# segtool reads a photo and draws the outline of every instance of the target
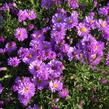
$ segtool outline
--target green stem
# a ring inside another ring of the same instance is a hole
[[[35,4],[34,0],[30,0],[32,5],[33,5],[34,10],[35,8]]]

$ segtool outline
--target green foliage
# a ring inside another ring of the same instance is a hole
[[[109,101],[108,94],[109,96],[108,91],[109,89],[108,84],[104,85],[103,85],[98,81],[104,76],[99,73],[101,72],[97,72],[90,69],[87,65],[83,65],[80,63],[73,63],[73,62],[69,64],[66,64],[66,68],[67,68],[64,73],[65,81],[65,82],[68,87],[70,91],[70,98],[72,98],[68,100],[70,100],[69,103],[68,107],[73,107],[70,109],[75,109],[75,107],[77,107],[80,103],[81,100],[83,100],[85,105],[84,104],[83,109],[91,109],[93,107],[93,109],[104,109],[103,106],[105,102],[105,100]],[[96,97],[96,101],[97,100],[93,106],[94,101],[94,100],[90,98],[95,97]],[[93,91],[96,89],[96,92]],[[102,108],[99,107],[102,106]]]
[[[12,15],[8,14],[10,13],[8,11],[5,15],[4,29],[3,33],[6,38],[12,38],[14,34],[15,30],[19,25],[19,23],[17,19],[14,17],[13,19]]]

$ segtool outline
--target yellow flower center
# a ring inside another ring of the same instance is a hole
[[[94,20],[90,20],[91,25],[93,22],[94,24]]]
[[[102,22],[101,25],[103,28],[106,27],[106,23],[104,22]]]
[[[32,54],[30,54],[29,53],[28,58],[32,58]]]
[[[20,38],[22,36],[22,32],[20,32],[18,34]]]
[[[58,84],[54,83],[53,86],[54,88],[58,88]]]
[[[83,27],[79,30],[82,32],[86,32],[88,30],[84,27]]]
[[[62,20],[61,18],[58,18],[57,21],[58,22],[60,23]]]
[[[71,18],[69,21],[69,24],[72,24],[73,22]]]
[[[95,51],[98,50],[98,46],[95,46],[94,49]]]
[[[92,59],[95,60],[96,58],[96,54],[94,54],[93,56],[92,54]]]
[[[80,52],[80,58],[84,57],[83,56],[82,52],[81,54]]]
[[[30,11],[28,14],[30,17],[32,15]]]
[[[42,80],[38,80],[38,83],[42,83]]]
[[[38,33],[37,38],[40,38],[41,36],[41,34],[39,34]]]
[[[26,94],[29,90],[29,88],[27,87],[25,87],[24,91]]]

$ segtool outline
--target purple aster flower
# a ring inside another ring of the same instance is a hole
[[[75,46],[77,47],[76,54],[77,60],[78,58],[81,62],[91,64],[89,65],[94,66],[98,64],[99,64],[103,56],[104,43],[99,41],[96,41],[96,39],[90,35],[88,35],[88,36],[83,38],[80,43],[79,43]]]
[[[8,6],[12,7],[16,7],[18,5],[14,2],[8,4],[10,5]]]
[[[31,36],[32,36],[32,39],[44,40],[45,38],[44,33],[45,33],[49,30],[51,29],[48,27],[44,27],[46,28],[42,28],[41,30],[34,31]]]
[[[107,16],[109,11],[109,8],[107,6],[103,6],[105,7],[99,8],[99,14],[102,15]]]
[[[29,48],[22,59],[23,62],[27,64],[31,63],[32,62],[37,59],[37,55],[38,55],[34,48]]]
[[[68,0],[68,4],[74,9],[78,8],[79,6],[77,0]]]
[[[43,45],[43,49],[46,50],[52,50],[52,46],[51,42],[45,41],[42,42]]]
[[[109,26],[108,21],[100,19],[96,22],[97,28],[98,28],[100,32],[101,30],[103,34],[102,35],[104,39],[109,40]]]
[[[11,52],[17,49],[16,42],[12,41],[13,42],[8,42],[5,46],[5,48],[7,52]]]
[[[61,42],[63,41],[61,40],[64,40],[66,32],[65,24],[56,24],[58,25],[54,25],[52,30],[51,33],[51,38],[53,38],[56,42],[57,44]]]
[[[47,50],[43,50],[42,53],[43,60],[49,60],[56,59],[56,53],[53,51],[49,49]]]
[[[10,57],[8,60],[8,65],[11,66],[16,67],[20,64],[20,60],[16,57]]]
[[[77,26],[78,22],[78,14],[75,10],[71,15],[70,17],[65,18],[65,22],[66,22],[67,29],[70,29],[76,26]]]
[[[23,95],[19,94],[18,95],[18,100],[21,101],[19,102],[23,104],[23,106],[27,106],[31,99],[30,96],[27,97]],[[26,89],[25,88],[25,90],[26,90]]]
[[[77,55],[76,51],[76,48],[74,47],[70,47],[67,54],[68,58],[70,61],[76,58],[76,53]]]
[[[34,104],[34,106],[33,107],[29,106],[25,109],[40,109],[38,105]]]
[[[18,19],[19,22],[23,22],[23,21],[27,20],[27,16],[28,16],[27,10],[19,10],[18,15],[17,13]]]
[[[109,16],[106,17],[107,24],[109,24]]]
[[[41,40],[34,40],[34,39],[30,41],[30,45],[33,49],[34,47],[34,50],[38,51],[36,50],[42,50],[43,47],[42,42]]]
[[[2,93],[3,89],[1,82],[0,85],[0,95]]]
[[[51,8],[53,4],[53,1],[51,0],[42,0],[41,3],[41,7],[47,9]]]
[[[94,12],[90,12],[89,15],[90,17],[94,18],[95,14]]]
[[[61,98],[65,98],[69,96],[69,92],[68,89],[64,88],[66,89],[62,89],[59,93],[59,95]]]
[[[65,23],[64,20],[66,18],[65,14],[60,13],[56,13],[52,18],[52,23],[54,24]]]
[[[45,39],[44,33],[43,30],[36,30],[38,31],[34,31],[31,36],[32,36],[33,41],[34,39],[37,40],[41,40],[41,41]]]
[[[79,23],[78,27],[77,25],[78,35],[83,37],[88,35],[89,33],[89,28],[87,27],[86,26],[84,23]]]
[[[70,45],[69,45],[67,43],[63,44],[60,48],[60,49],[62,52],[63,53],[68,53],[69,49],[70,49]]]
[[[20,50],[19,48],[18,53],[19,57],[23,59],[27,54],[29,51],[29,49],[27,48],[20,47]]]
[[[96,25],[98,29],[102,31],[106,29],[108,25],[106,21],[107,20],[98,19],[100,20],[96,21]]]
[[[107,84],[108,82],[109,81],[105,78],[101,78],[100,81],[101,84]]]
[[[63,66],[62,62],[55,60],[51,60],[48,64],[49,72],[50,78],[56,78],[60,77],[60,74],[61,76],[63,69],[64,71],[64,64]]]
[[[94,29],[96,28],[96,22],[93,16],[91,15],[87,16],[86,16],[84,20],[84,21],[87,26],[88,27]]]
[[[97,7],[98,3],[97,0],[93,0],[94,6],[95,7]]]
[[[13,7],[16,7],[16,3],[14,2],[10,3],[5,3],[1,8],[0,6],[0,10],[6,11],[10,11],[8,10],[13,9]]]
[[[17,28],[14,35],[15,35],[15,36],[19,41],[23,41],[28,38],[27,30],[24,28]]]
[[[28,30],[30,30],[30,31],[34,29],[35,27],[35,25],[31,24],[28,25]]]
[[[11,10],[10,9],[8,4],[6,2],[1,8],[0,6],[0,10],[7,11]]]
[[[37,16],[34,10],[27,10],[27,14],[28,12],[27,17],[29,20],[33,20],[37,18]]]
[[[62,90],[63,86],[63,83],[58,80],[53,80],[55,81],[50,81],[49,83],[49,87],[52,92],[54,92]]]
[[[60,13],[67,17],[67,13],[65,9],[63,8],[58,8],[56,12],[59,13]]]
[[[93,60],[92,65],[96,65],[99,64],[102,59],[104,52],[103,54],[104,47],[104,43],[99,41],[97,41],[97,43],[94,50],[96,50],[93,52],[96,52],[96,59],[94,59],[94,62]],[[94,47],[93,46],[93,48],[94,48]],[[92,59],[93,59],[93,58],[92,57]]]
[[[31,99],[35,94],[35,86],[33,82],[30,81],[32,80],[28,77],[24,77],[22,78],[18,77],[15,82],[15,83],[13,87],[13,91],[17,92],[16,91],[18,92],[18,96],[21,103],[25,106],[28,104]]]
[[[103,38],[109,41],[109,27],[108,27],[104,29],[102,36]]]
[[[34,60],[36,61],[31,62],[29,66],[29,70],[31,74],[36,75],[37,75],[38,72],[40,72],[45,64],[41,61],[39,60]]]
[[[48,84],[48,80],[43,80],[39,79],[35,76],[34,76],[32,81],[33,81],[38,90],[44,90],[42,89],[47,88]]]
[[[43,66],[41,70],[38,72],[37,73],[36,77],[40,80],[48,80],[49,78],[48,67],[45,66],[47,65]]]

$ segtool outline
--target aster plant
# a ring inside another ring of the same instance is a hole
[[[4,24],[0,28],[1,32],[0,33],[0,109],[65,109],[109,109],[108,101],[109,102],[109,61],[109,4],[107,1],[97,0],[92,1],[90,0],[28,0],[24,1],[20,0],[10,0],[6,2],[2,1],[0,4],[0,24]]]

